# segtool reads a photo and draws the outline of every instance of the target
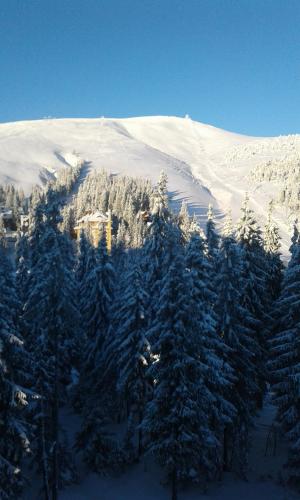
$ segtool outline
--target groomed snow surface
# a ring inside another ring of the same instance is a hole
[[[143,117],[126,119],[50,119],[0,124],[0,183],[12,182],[23,186],[28,193],[32,185],[54,175],[56,171],[67,165],[73,164],[79,159],[85,161],[89,170],[104,168],[111,172],[146,177],[156,183],[161,169],[167,173],[169,180],[169,189],[178,203],[184,198],[189,204],[191,213],[195,212],[199,217],[204,216],[208,204],[212,203],[218,217],[231,207],[234,220],[237,216],[246,190],[249,194],[251,203],[256,212],[261,223],[265,220],[266,208],[270,199],[276,196],[276,186],[272,183],[255,183],[250,181],[249,174],[252,168],[268,160],[281,158],[300,152],[300,136],[289,136],[281,138],[254,138],[231,133],[214,127],[196,122],[188,118],[164,117]],[[290,226],[285,209],[277,208],[274,215],[283,236],[283,250],[285,254],[289,245]]]

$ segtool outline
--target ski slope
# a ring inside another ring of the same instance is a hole
[[[162,169],[167,173],[169,180],[169,189],[178,203],[184,198],[189,204],[190,210],[200,216],[206,212],[208,203],[212,203],[218,217],[231,207],[234,219],[238,217],[240,207],[246,191],[262,225],[263,225],[269,200],[275,196],[277,187],[272,183],[255,183],[249,179],[250,170],[264,161],[287,157],[291,154],[300,153],[300,136],[291,136],[276,138],[259,138],[240,135],[229,132],[184,118],[158,116],[122,119],[97,118],[93,119],[48,119],[0,124],[0,183],[14,183],[22,186],[27,193],[33,184],[42,183],[45,178],[50,178],[60,169],[67,165],[72,165],[80,159],[85,161],[89,170],[104,168],[113,173],[147,177],[155,183]],[[285,210],[279,207],[274,214],[283,236],[283,251],[286,252],[289,244],[290,224]]]

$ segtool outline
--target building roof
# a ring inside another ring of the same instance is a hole
[[[92,222],[95,222],[104,223],[108,221],[108,216],[99,211],[94,212],[96,213],[91,214],[87,214],[77,221],[77,224]]]

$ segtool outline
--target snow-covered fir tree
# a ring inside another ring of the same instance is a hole
[[[153,398],[147,405],[142,428],[148,438],[148,447],[165,469],[172,484],[172,499],[177,499],[177,483],[184,480],[197,481],[202,475],[213,473],[216,468],[216,457],[219,443],[214,431],[210,427],[210,420],[216,400],[206,383],[207,379],[207,367],[201,359],[201,337],[198,331],[196,308],[191,292],[193,285],[190,274],[186,269],[185,258],[179,245],[173,236],[172,247],[172,262],[163,279],[161,292],[158,302],[157,314],[152,327],[148,334],[148,339],[153,341],[152,352],[156,359],[148,371],[154,380]],[[212,358],[205,361],[214,363],[214,356],[211,352]]]
[[[119,442],[108,429],[110,422],[106,415],[106,411],[98,405],[91,407],[89,413],[85,414],[80,431],[77,433],[75,445],[77,451],[82,453],[83,459],[89,469],[102,475],[119,473],[124,471],[124,467],[126,463],[127,456]]]
[[[202,305],[203,315],[204,319],[207,316],[211,325],[215,326],[216,322],[216,318],[213,309],[217,297],[214,286],[215,271],[211,259],[208,258],[207,243],[205,235],[199,226],[196,220],[193,220],[190,230],[189,242],[186,249],[186,256],[187,266],[191,273],[195,283],[195,294],[197,290],[197,299]]]
[[[244,272],[246,283],[246,288],[244,291],[245,304],[253,314],[259,318],[263,317],[264,307],[264,295],[266,284],[265,257],[264,255],[262,233],[255,219],[254,212],[249,206],[249,198],[247,194],[241,209],[241,216],[237,223],[236,230],[236,235],[237,241],[241,248],[244,267]]]
[[[84,414],[88,413],[90,408],[96,408],[106,400],[106,389],[108,388],[103,386],[103,372],[105,365],[105,360],[104,355],[106,343],[110,341],[109,335],[111,330],[112,319],[112,310],[115,291],[115,272],[110,257],[107,252],[105,235],[103,235],[95,252],[91,246],[88,253],[87,273],[83,280],[83,285],[81,289],[83,291],[82,306],[82,316],[85,327],[85,340],[84,355],[82,359],[80,379],[78,389],[80,393],[78,398],[82,399],[83,411]]]
[[[264,250],[266,254],[267,272],[267,285],[269,293],[269,297],[270,303],[277,298],[280,290],[281,281],[283,268],[280,256],[280,239],[278,226],[274,222],[272,218],[273,208],[273,204],[271,201],[269,205],[268,216],[267,221],[265,225],[263,239],[263,244]]]
[[[230,209],[226,214],[223,222],[222,229],[222,236],[226,238],[227,237],[232,237],[234,234],[234,228],[232,218],[232,213]]]
[[[237,223],[236,232],[237,241],[241,250],[242,276],[243,281],[242,296],[242,305],[252,317],[252,324],[255,331],[256,339],[257,353],[255,351],[257,384],[260,389],[257,395],[257,402],[258,406],[262,406],[262,400],[265,389],[266,373],[266,338],[264,326],[268,318],[268,310],[270,303],[267,291],[266,257],[263,247],[262,233],[255,219],[253,211],[249,206],[249,198],[247,194],[241,209],[241,216]]]
[[[13,269],[5,249],[3,239],[0,243],[0,377],[0,494],[1,499],[6,500],[19,497],[24,483],[24,476],[22,468],[22,457],[30,453],[30,446],[29,437],[31,431],[26,408],[33,393],[29,390],[32,383],[32,362],[24,348],[24,343],[17,329],[16,319],[18,315],[19,306],[16,291]]]
[[[206,383],[215,399],[214,404],[211,408],[211,420],[219,431],[218,437],[221,440],[220,436],[225,425],[232,422],[232,417],[235,413],[235,409],[228,396],[229,390],[232,386],[233,374],[232,369],[227,361],[226,350],[224,339],[217,328],[218,324],[218,317],[216,313],[217,294],[215,290],[215,280],[212,282],[212,275],[215,276],[212,270],[212,265],[207,256],[206,247],[204,236],[199,227],[194,223],[189,242],[186,251],[186,263],[192,283],[191,295],[195,304],[194,313],[197,323],[199,346],[199,355],[203,365],[207,365],[206,378]],[[216,457],[219,468],[222,469],[220,450],[218,448],[218,454]]]
[[[92,245],[90,241],[85,232],[81,232],[78,248],[77,258],[76,275],[77,280],[79,289],[79,303],[80,311],[83,321],[85,325],[85,330],[87,334],[88,330],[87,323],[89,321],[90,315],[88,311],[89,304],[89,300],[88,298],[93,280],[92,275],[96,266],[97,261],[96,258],[96,249]]]
[[[166,175],[162,171],[157,187],[151,200],[152,208],[151,222],[143,249],[142,269],[145,273],[146,286],[149,297],[149,312],[148,317],[151,324],[157,306],[157,297],[161,285],[161,281],[168,267],[170,260],[169,236],[172,231],[172,219],[168,204],[167,181]]]
[[[188,241],[190,232],[191,222],[189,214],[188,209],[187,203],[184,201],[182,201],[181,207],[179,212],[178,217],[179,226],[183,236],[183,242],[185,243]]]
[[[80,286],[82,284],[85,276],[86,276],[87,270],[88,251],[91,245],[84,231],[81,231],[78,246],[78,251],[76,269],[76,278]]]
[[[73,207],[69,205],[65,205],[62,209],[61,212],[62,220],[60,225],[62,230],[63,231],[67,231],[68,235],[72,235],[74,231],[74,228],[76,224],[75,216],[75,212]]]
[[[256,344],[255,334],[252,323],[252,317],[244,306],[242,293],[243,287],[241,252],[233,237],[233,229],[229,223],[230,219],[226,222],[226,236],[222,238],[218,262],[218,274],[216,280],[217,300],[215,309],[217,317],[217,328],[218,334],[223,340],[226,347],[223,351],[225,359],[233,370],[232,377],[232,387],[227,391],[226,396],[233,405],[236,411],[232,420],[224,429],[224,469],[229,471],[232,467],[239,473],[245,476],[247,468],[247,455],[249,448],[249,431],[255,408],[255,396],[259,389],[256,383],[257,376],[256,371],[255,354],[259,348]]]
[[[270,342],[271,346],[271,358],[269,364],[272,376],[274,399],[277,409],[277,420],[290,442],[290,451],[288,463],[291,479],[299,485],[300,479],[299,445],[300,441],[300,339],[299,333],[300,323],[300,244],[292,242],[293,253],[283,279],[281,294],[273,307],[273,337]]]
[[[169,198],[168,195],[168,178],[165,172],[163,170],[160,174],[156,188],[155,193],[153,211],[154,213],[158,213],[166,218],[169,216],[168,211]]]
[[[218,253],[219,241],[219,236],[216,230],[214,216],[213,208],[211,203],[208,208],[207,217],[206,230],[207,248],[208,252],[208,256],[211,261],[213,266],[215,267]]]
[[[293,227],[293,231],[291,239],[291,244],[289,248],[289,251],[291,255],[293,258],[294,250],[297,251],[298,244],[300,240],[300,235],[298,225],[298,221],[297,218],[294,222]]]
[[[58,487],[75,479],[75,473],[70,454],[65,445],[65,437],[60,429],[59,418],[59,407],[66,394],[66,387],[72,383],[72,368],[78,364],[78,331],[79,321],[74,284],[73,272],[69,266],[69,260],[63,240],[65,236],[58,232],[59,213],[55,199],[55,193],[51,190],[48,194],[48,202],[44,212],[43,223],[39,222],[39,237],[36,241],[35,255],[30,275],[28,297],[24,307],[24,313],[23,320],[26,324],[27,338],[31,353],[36,363],[35,374],[35,388],[40,397],[36,409],[37,434],[36,447],[39,469],[43,477],[43,490],[46,498],[57,498]]]
[[[30,255],[28,237],[25,235],[19,237],[16,246],[16,284],[18,296],[22,305],[25,303],[28,291],[28,284],[31,265],[30,259]]]
[[[141,271],[137,263],[132,263],[126,275],[124,289],[120,298],[118,309],[116,313],[115,324],[115,341],[112,342],[112,348],[115,354],[116,365],[118,373],[117,388],[122,400],[126,404],[128,420],[128,432],[133,434],[130,438],[132,447],[133,445],[134,434],[138,433],[137,456],[140,457],[142,450],[142,431],[140,426],[144,413],[144,409],[147,397],[148,383],[146,375],[146,370],[149,363],[150,349],[148,340],[146,338],[146,332],[147,320],[146,315],[148,298],[143,286]]]

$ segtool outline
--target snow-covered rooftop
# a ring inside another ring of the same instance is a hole
[[[97,211],[92,214],[87,214],[77,221],[77,224],[82,224],[90,222],[95,222],[104,223],[108,221],[108,216],[99,211]]]

